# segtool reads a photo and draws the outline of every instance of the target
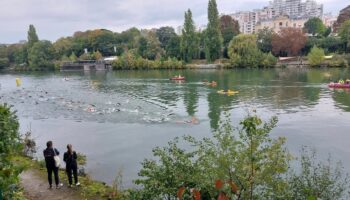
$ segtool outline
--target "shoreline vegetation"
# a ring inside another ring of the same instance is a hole
[[[115,180],[111,186],[91,179],[88,175],[80,177],[81,186],[73,188],[63,188],[85,199],[137,200],[148,199],[201,199],[205,200],[218,199],[301,199],[345,199],[350,198],[350,179],[339,162],[334,162],[330,156],[327,160],[320,160],[317,156],[316,151],[308,147],[302,147],[299,158],[291,155],[285,145],[287,140],[283,137],[272,138],[269,133],[276,127],[278,120],[275,116],[267,122],[263,122],[253,111],[240,122],[240,128],[232,127],[228,114],[222,122],[219,129],[213,133],[210,138],[196,139],[189,135],[178,137],[169,142],[167,146],[153,148],[153,154],[154,158],[145,160],[141,163],[142,167],[138,174],[140,178],[133,181],[140,189],[123,189],[122,184],[122,172],[117,173]],[[20,179],[23,172],[30,171],[45,180],[45,168],[44,161],[38,161],[31,158],[36,151],[35,141],[31,137],[30,133],[25,134],[24,139],[20,134],[18,120],[12,108],[5,104],[0,106],[0,119],[1,141],[7,141],[1,143],[0,148],[1,152],[0,156],[1,164],[0,172],[1,188],[0,195],[5,199],[27,199],[26,188],[21,188]],[[63,183],[67,182],[64,170],[59,171]],[[84,165],[87,159],[80,155],[79,165]],[[186,150],[180,147],[185,143],[189,144],[191,148]]]
[[[114,70],[165,69],[192,69],[211,66],[215,64],[224,68],[230,68],[245,67],[249,68],[266,67],[304,66],[349,67],[350,63],[350,20],[343,22],[337,32],[332,33],[332,28],[324,25],[320,18],[310,18],[302,29],[289,27],[282,29],[277,33],[267,27],[254,34],[246,35],[240,33],[238,22],[228,15],[219,16],[216,1],[209,0],[208,7],[208,23],[206,29],[198,31],[193,20],[192,12],[189,8],[184,15],[184,22],[181,34],[177,34],[172,27],[166,26],[155,29],[138,29],[134,27],[120,33],[104,29],[99,29],[75,32],[72,36],[60,38],[54,42],[39,39],[34,25],[29,26],[26,42],[6,45],[0,45],[0,70],[38,71],[53,70],[58,70],[64,62],[70,62],[90,60],[100,61],[104,58],[113,56],[118,58],[112,64]],[[289,62],[282,59],[287,57],[297,59]],[[202,64],[197,65],[198,61]]]

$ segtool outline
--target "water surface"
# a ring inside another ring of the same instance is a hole
[[[71,143],[77,151],[86,154],[88,158],[87,168],[94,178],[111,184],[119,169],[123,171],[125,187],[133,186],[132,179],[137,178],[137,173],[141,166],[140,162],[145,158],[150,158],[154,146],[163,146],[174,137],[189,134],[199,138],[211,135],[218,127],[219,121],[224,119],[224,113],[230,113],[232,122],[235,126],[250,111],[255,110],[266,120],[275,115],[279,118],[278,126],[272,133],[273,137],[284,136],[288,139],[287,146],[297,156],[302,145],[314,146],[324,158],[331,152],[335,159],[342,160],[346,171],[350,172],[350,119],[350,92],[346,90],[331,90],[326,84],[332,80],[350,78],[350,71],[346,69],[239,69],[235,70],[139,71],[91,72],[24,73],[20,74],[0,74],[0,102],[6,102],[14,106],[18,113],[21,124],[21,132],[31,129],[39,147],[39,157],[47,140],[53,140],[55,145],[63,152],[67,143]],[[217,94],[218,89],[229,89],[238,90],[239,94],[231,96]],[[169,81],[169,77],[179,74],[186,76],[186,82]],[[208,87],[202,84],[202,80],[214,80],[218,82],[218,88]],[[15,77],[22,78],[22,87],[16,87]],[[198,118],[199,124],[185,123],[191,120],[192,116]]]

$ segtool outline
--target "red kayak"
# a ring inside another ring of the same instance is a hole
[[[173,77],[171,78],[169,79],[171,80],[185,80],[185,77]]]
[[[350,84],[335,83],[330,83],[328,86],[331,88],[350,88]]]

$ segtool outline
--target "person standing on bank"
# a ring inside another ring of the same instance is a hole
[[[58,174],[59,166],[56,166],[55,158],[54,157],[59,155],[59,151],[55,148],[53,148],[53,144],[52,141],[48,141],[46,145],[47,145],[47,147],[43,152],[45,159],[46,166],[48,175],[49,188],[52,189],[52,173],[54,173],[55,182],[56,186],[56,189],[60,189],[59,188],[64,185],[61,183],[59,183],[59,176]]]
[[[74,182],[76,186],[79,186],[80,184],[78,181],[78,176],[77,171],[78,167],[77,162],[77,155],[75,151],[73,151],[72,146],[73,145],[69,144],[67,146],[67,152],[64,153],[64,157],[63,159],[66,164],[66,170],[69,182],[69,187],[72,187],[72,174],[74,177]]]

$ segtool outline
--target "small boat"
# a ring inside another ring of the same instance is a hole
[[[219,94],[232,95],[239,93],[239,91],[227,90],[228,91],[220,90],[216,92]]]
[[[350,84],[342,83],[330,83],[328,86],[328,87],[333,88],[350,88]]]
[[[185,77],[184,77],[180,75],[179,76],[175,76],[169,79],[172,80],[177,80],[177,81],[181,80],[185,80]]]

